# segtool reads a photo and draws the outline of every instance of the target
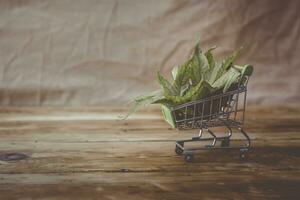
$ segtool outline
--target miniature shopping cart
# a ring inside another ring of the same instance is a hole
[[[240,152],[240,159],[244,161],[247,157],[247,153],[250,148],[250,139],[246,132],[243,129],[243,125],[245,117],[245,111],[247,91],[247,85],[249,77],[245,76],[239,82],[235,84],[225,93],[221,92],[206,98],[172,107],[164,105],[162,107],[163,116],[168,123],[179,130],[200,129],[198,136],[188,140],[180,140],[176,141],[175,151],[177,155],[184,155],[185,160],[189,162],[193,161],[195,151],[203,150],[226,149],[238,149]],[[230,139],[233,133],[232,128],[235,128],[243,135],[245,143],[243,146],[236,147],[230,146]],[[185,149],[184,144],[188,142],[196,142],[199,141],[205,141],[210,143],[202,148],[195,148]],[[214,127],[226,127],[228,130],[228,135],[219,138],[210,128]],[[202,137],[205,130],[208,133],[209,137]]]

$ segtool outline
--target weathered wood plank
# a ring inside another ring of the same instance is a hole
[[[191,199],[297,199],[299,194],[298,187],[299,180],[292,176],[283,175],[280,173],[259,173],[245,174],[238,171],[225,173],[213,172],[208,173],[204,171],[199,173],[169,173],[163,172],[143,173],[84,173],[53,175],[36,174],[16,175],[7,175],[3,178],[6,183],[0,186],[0,198],[13,199],[21,198],[48,199],[144,199],[182,199],[186,198]]]
[[[174,153],[174,140],[190,137],[197,132],[185,133],[171,129],[162,119],[158,108],[145,110],[131,120],[125,121],[118,120],[118,114],[126,112],[121,108],[65,108],[60,110],[51,108],[36,109],[28,108],[0,108],[0,153],[11,152],[21,152],[26,153],[30,156],[27,160],[4,162],[0,161],[0,199],[150,199],[298,199],[300,195],[299,189],[300,175],[300,108],[296,107],[263,108],[255,107],[248,110],[245,127],[253,140],[253,149],[250,153],[250,159],[246,162],[239,161],[237,151],[209,151],[199,152],[194,163],[186,163]],[[240,138],[237,134],[236,146],[241,143]],[[221,134],[222,129],[215,130]]]

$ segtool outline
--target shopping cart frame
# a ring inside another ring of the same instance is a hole
[[[199,133],[197,137],[185,140],[179,140],[175,142],[175,153],[178,155],[184,155],[185,161],[190,162],[194,160],[194,152],[204,150],[229,149],[238,149],[240,153],[239,156],[241,160],[245,160],[247,157],[247,153],[251,146],[251,139],[243,128],[243,126],[245,119],[245,115],[247,92],[247,86],[249,77],[245,76],[225,93],[221,92],[206,98],[172,107],[163,106],[162,109],[165,120],[171,124],[175,128],[179,130],[199,129]],[[243,145],[238,147],[230,146],[232,133],[235,127],[245,139],[246,143]],[[199,142],[202,141],[212,142],[204,147],[186,149],[183,144],[190,142]],[[226,136],[218,137],[210,128],[214,127],[224,127],[228,129],[228,132]],[[210,137],[202,137],[205,130]],[[220,141],[220,146],[215,145]]]

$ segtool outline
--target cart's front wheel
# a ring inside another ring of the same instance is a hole
[[[176,145],[175,149],[175,153],[178,155],[182,155],[183,151],[181,148]]]
[[[186,154],[185,157],[185,161],[188,162],[192,162],[194,159],[194,155],[192,154]]]

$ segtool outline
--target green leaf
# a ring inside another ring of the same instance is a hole
[[[214,89],[208,82],[204,81],[200,81],[197,85],[193,86],[191,86],[185,95],[181,96],[175,95],[177,96],[166,96],[166,98],[170,104],[177,105],[181,104],[194,100],[196,100],[203,97],[213,91]]]
[[[224,93],[229,89],[232,84],[238,81],[238,77],[241,75],[240,72],[233,68],[230,68],[230,74],[229,74],[225,85],[223,89],[223,93]]]
[[[200,63],[199,52],[200,54],[201,50],[199,46],[199,42],[198,41],[195,47],[194,47],[192,55],[190,59],[188,60],[190,61],[189,64],[191,71],[191,77],[192,85],[196,85],[197,84],[202,80],[202,76],[201,72]]]
[[[210,77],[208,81],[211,85],[212,84],[216,81],[218,76],[219,76],[219,72],[220,74],[223,70],[222,69],[222,62],[218,62],[220,63],[215,63],[215,66],[211,71]]]
[[[173,87],[174,93],[175,95],[179,95],[182,94],[182,91],[186,86],[187,85],[190,78],[191,70],[189,65],[190,61],[191,60],[187,60],[183,65],[178,66],[175,80],[174,79]]]
[[[212,51],[218,47],[214,46],[212,47],[205,52],[205,55],[208,61],[209,66],[210,70],[214,69],[215,65],[215,61],[213,56]]]
[[[200,66],[201,74],[203,80],[205,80],[205,81],[209,79],[210,74],[210,70],[209,63],[206,57],[203,53],[200,53],[199,56],[200,64],[199,62]]]
[[[206,81],[202,81],[202,84],[198,91],[191,99],[192,101],[200,99],[208,95],[214,91],[215,89]]]
[[[236,65],[232,66],[239,71],[242,75],[243,76],[251,76],[253,72],[253,66],[248,64],[247,64],[243,66]]]
[[[158,71],[157,73],[157,78],[162,89],[165,95],[175,95],[176,93],[173,88],[173,86],[169,83],[167,79],[165,79]]]
[[[161,104],[169,106],[177,105],[207,97],[213,95],[228,91],[231,86],[240,80],[248,80],[243,76],[250,76],[253,71],[253,67],[250,65],[246,65],[242,66],[233,64],[243,48],[235,51],[221,62],[216,62],[213,55],[213,51],[216,47],[209,48],[204,54],[201,49],[198,42],[193,49],[192,55],[181,65],[173,67],[172,71],[173,83],[171,83],[158,72],[156,76],[161,87],[161,90],[155,91],[138,97],[134,100],[132,108],[126,117],[135,112],[141,107],[151,104]]]
[[[173,67],[172,72],[172,76],[175,81],[178,71],[179,67],[178,65],[177,65]]]
[[[223,61],[223,66],[224,70],[230,69],[229,68],[240,54],[243,49],[243,47],[240,47],[239,49],[235,51]]]
[[[126,116],[122,117],[123,120],[127,119],[130,115],[134,113],[139,109],[144,106],[146,106],[150,104],[157,103],[167,103],[162,91],[160,90],[155,90],[157,91],[150,92],[146,94],[139,96],[135,98],[133,104],[130,109]]]
[[[224,74],[213,84],[213,88],[214,88],[218,89],[223,88],[223,92],[226,92],[233,83],[237,81],[237,78],[241,75],[239,71],[232,67]]]
[[[219,79],[218,79],[214,82],[212,86],[215,88],[220,88],[224,86],[225,86],[228,75],[228,73],[223,74]]]
[[[194,95],[196,95],[200,88],[201,88],[202,84],[202,82],[199,82],[196,86],[192,86],[184,96],[180,96],[178,95],[174,96],[168,95],[170,96],[166,96],[166,99],[170,101],[173,105],[176,105],[184,103],[190,101]]]
[[[164,96],[163,95],[163,94],[161,90],[157,90],[150,92],[139,96],[134,99],[135,102],[142,102],[148,99],[154,99],[154,98],[156,99]]]
[[[198,46],[196,46],[192,57],[190,65],[192,73],[191,75],[192,85],[196,85],[197,84],[202,80],[207,80],[209,76],[209,63],[205,55],[203,54]]]
[[[181,88],[180,95],[180,96],[184,96],[188,90],[189,90],[190,86],[191,85],[187,84],[185,85]]]
[[[211,74],[209,81],[209,83],[214,84],[214,82],[220,78],[229,68],[240,54],[243,48],[242,47],[236,51],[234,51],[231,55],[226,58],[220,63],[218,63],[212,71]]]

